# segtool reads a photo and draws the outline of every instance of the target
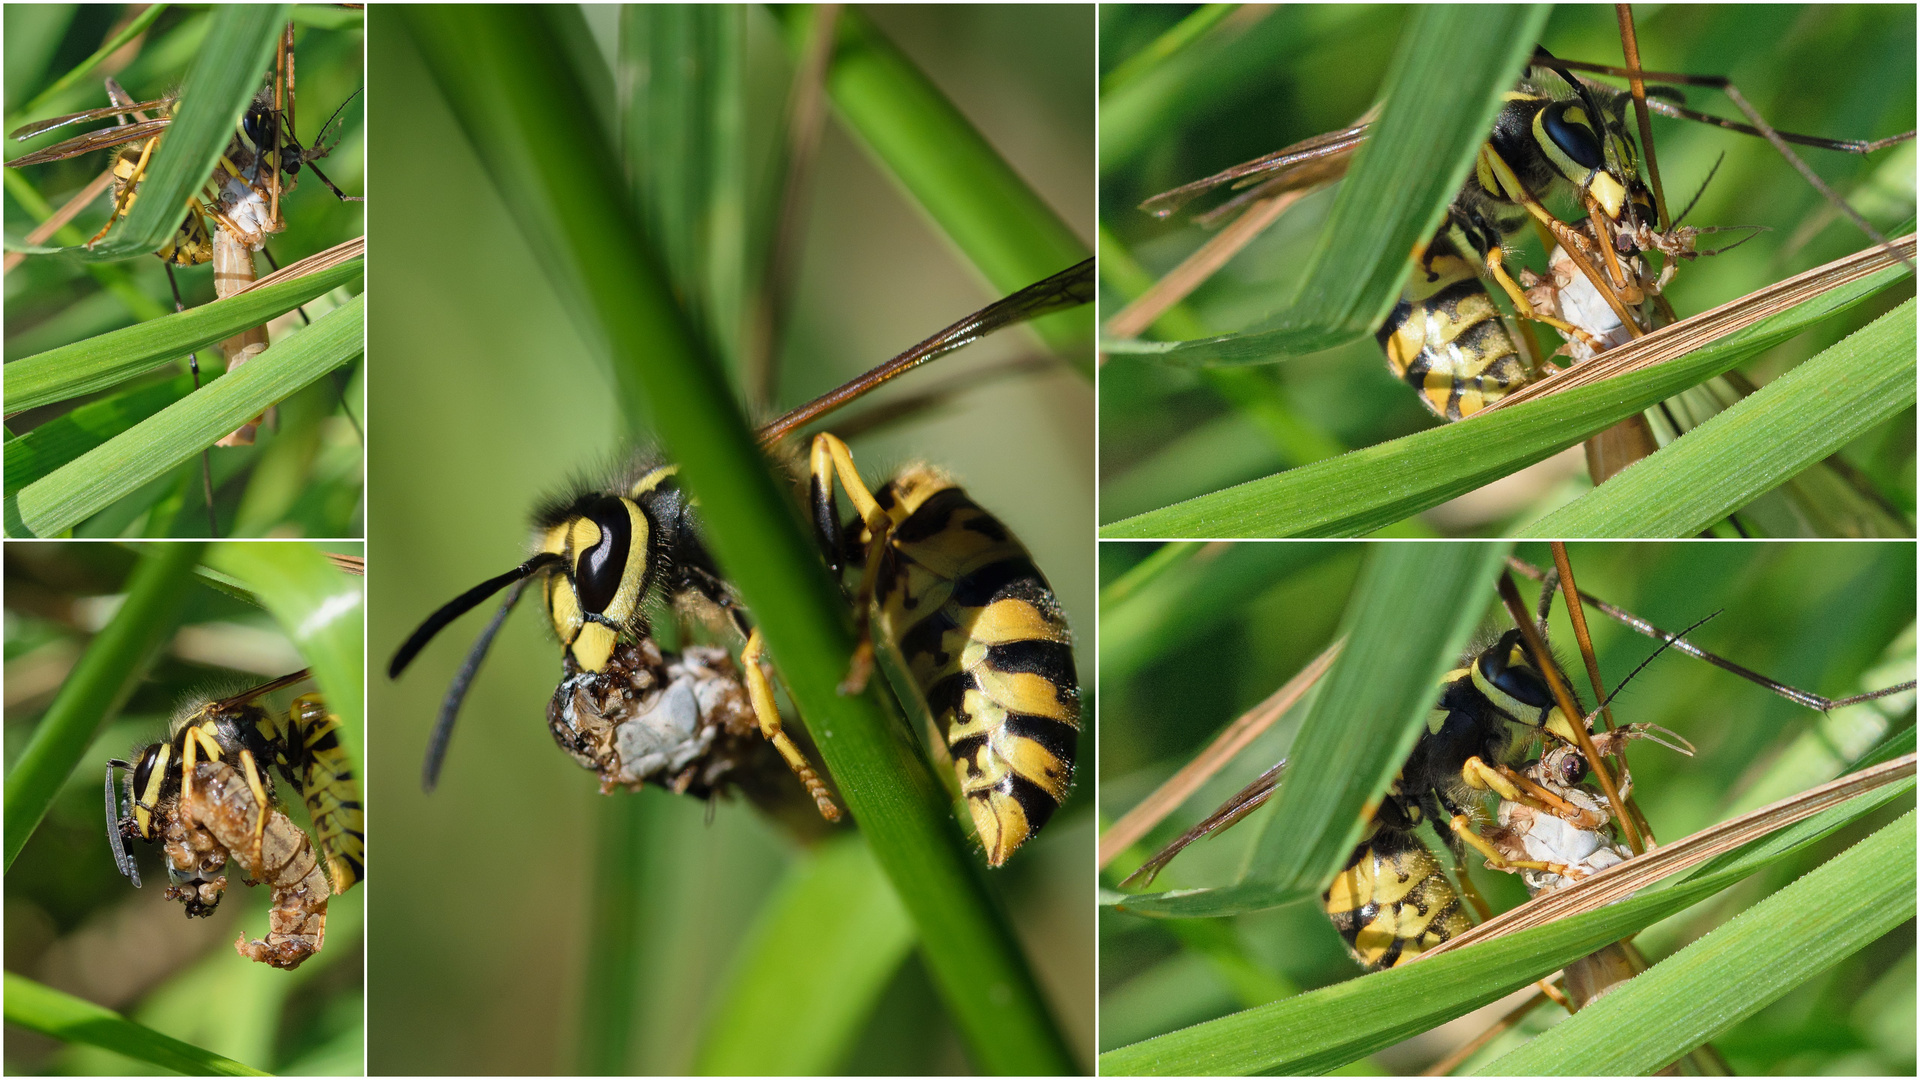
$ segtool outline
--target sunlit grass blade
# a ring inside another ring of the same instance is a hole
[[[1915,812],[1910,812],[1611,993],[1573,1017],[1480,1070],[1487,1075],[1527,1075],[1573,1071],[1591,1075],[1646,1075],[1676,1060],[1914,916]]]
[[[364,296],[357,296],[295,336],[267,350],[245,366],[222,377],[19,492],[6,501],[6,533],[11,536],[44,536],[62,532],[207,447],[264,409],[363,354]]]
[[[15,412],[105,389],[152,368],[223,340],[237,331],[260,325],[364,274],[364,260],[358,259],[328,270],[278,283],[43,352],[5,365],[5,397],[7,410]]]
[[[59,789],[101,727],[124,703],[168,633],[192,582],[191,570],[202,549],[198,544],[168,544],[149,547],[127,583],[127,598],[105,629],[96,635],[43,717],[10,773],[5,786],[5,853],[9,867],[39,823]]]
[[[1915,403],[1915,301],[1909,301],[1793,370],[1590,493],[1530,526],[1524,535],[1543,537],[1648,537],[1693,535]]]
[[[1364,535],[1559,452],[1619,420],[1646,409],[1848,309],[1906,276],[1903,270],[1891,267],[1860,278],[1771,316],[1682,357],[1597,384],[1578,387],[1209,494],[1104,526],[1101,536],[1116,538]]]
[[[214,546],[207,560],[210,566],[235,578],[273,615],[308,664],[331,709],[343,721],[345,742],[355,761],[361,760],[364,728],[364,578],[339,571],[317,548],[301,543],[230,542]]]
[[[238,5],[215,9],[208,34],[181,86],[181,104],[140,185],[139,196],[121,225],[92,250],[74,253],[89,260],[110,260],[151,253],[180,226],[188,197],[208,181],[217,160],[231,138],[250,98],[261,88],[261,73],[269,68],[276,39],[285,25],[286,7],[279,5]]]
[[[80,80],[94,71],[100,63],[144,32],[170,5],[152,4],[131,19],[89,56],[50,84],[17,112],[8,118],[8,130],[20,124],[41,118],[48,111],[48,104]]]
[[[86,404],[6,442],[4,495],[10,497],[27,486],[193,392],[192,376],[183,374],[173,379],[143,386]]]
[[[1374,550],[1344,620],[1351,639],[1325,680],[1294,742],[1270,824],[1256,845],[1245,881],[1220,889],[1184,891],[1126,900],[1121,909],[1143,914],[1188,917],[1255,910],[1318,894],[1357,841],[1364,825],[1363,804],[1380,796],[1411,749],[1423,717],[1432,708],[1433,686],[1459,653],[1485,607],[1504,548],[1495,544],[1384,545]]]
[[[780,890],[769,898],[739,952],[725,991],[715,1001],[694,1068],[701,1075],[830,1075],[839,1070],[874,1003],[914,943],[913,925],[862,840],[844,836],[794,864]]]
[[[1000,295],[1007,295],[1087,259],[1088,247],[941,92],[854,7],[841,10],[837,23],[838,41],[826,84],[840,115],[893,176]],[[1092,337],[1092,310],[1075,310],[1034,321],[1034,330],[1057,352],[1079,361]],[[793,9],[775,6],[794,53],[803,48],[808,21]],[[1089,357],[1079,369],[1091,376]]]
[[[605,344],[613,358],[630,423],[660,436],[701,505],[714,555],[753,611],[782,676],[856,820],[918,928],[929,967],[979,1069],[1054,1074],[1074,1067],[1011,929],[993,902],[927,763],[881,711],[873,693],[851,698],[837,693],[853,647],[845,602],[802,531],[784,488],[770,475],[717,364],[700,348],[700,337],[672,296],[659,258],[628,199],[619,169],[594,131],[592,109],[545,17],[531,8],[497,7],[473,9],[401,9],[402,18],[492,176],[588,338]]]
[[[158,1033],[99,1006],[48,987],[10,971],[5,975],[5,1010],[8,1023],[64,1041],[94,1045],[158,1067],[189,1075],[266,1076],[265,1072]]]

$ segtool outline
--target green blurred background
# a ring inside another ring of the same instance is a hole
[[[130,759],[138,749],[166,737],[173,710],[196,694],[239,692],[305,666],[300,652],[266,611],[198,582],[190,588],[175,631],[120,714],[96,738],[5,876],[6,969],[119,1012],[169,1035],[272,1073],[330,1075],[359,1073],[364,1054],[363,889],[330,900],[323,951],[289,974],[237,957],[231,944],[243,930],[257,939],[266,929],[268,889],[242,887],[236,875],[216,915],[191,921],[162,896],[167,877],[157,845],[131,844],[145,886],[137,891],[117,871],[104,833],[101,766],[110,758]],[[115,610],[137,551],[121,545],[9,541],[5,546],[5,743],[8,774],[90,638]],[[139,1061],[86,1046],[68,1046],[9,1024],[6,1042],[6,1074],[136,1074],[159,1071]],[[288,814],[303,828],[309,825],[301,801],[284,782],[279,789]],[[280,709],[311,684],[266,699]],[[328,550],[358,556],[360,543],[328,544]]]
[[[657,790],[601,797],[592,778],[554,747],[542,721],[559,660],[535,601],[509,620],[469,698],[437,792],[423,796],[418,771],[436,705],[483,617],[470,615],[427,651],[399,684],[374,680],[370,783],[380,807],[371,853],[375,934],[370,946],[373,1072],[545,1073],[578,1067],[594,846],[607,817],[640,800],[644,904],[630,916],[642,937],[630,1070],[673,1073],[691,1069],[703,1025],[750,921],[796,857],[792,841],[742,804],[705,805]],[[381,163],[372,207],[383,299],[368,312],[384,440],[377,458],[371,653],[379,661],[434,607],[523,558],[531,505],[616,460],[620,423],[608,373],[577,335],[400,26],[375,7],[370,62],[373,155]],[[953,383],[959,391],[936,408],[853,442],[866,476],[919,457],[947,467],[1030,546],[1080,631],[1082,672],[1092,672],[1092,387],[1060,364],[1010,378],[1002,365],[1042,354],[1028,330],[1008,331],[882,393],[882,400]],[[781,352],[778,408],[805,401],[996,298],[831,116],[816,164],[793,315]],[[1091,7],[885,7],[866,12],[1089,244],[1093,212],[1093,13]],[[1090,786],[1084,784],[1042,835],[993,879],[1071,1042],[1091,1061],[1093,1022]],[[921,963],[910,956],[839,1063],[848,1072],[961,1072],[968,1066]],[[748,9],[750,114],[762,131],[792,72],[766,11]],[[586,19],[610,51],[614,13],[592,7]]]
[[[1127,253],[1156,279],[1212,235],[1181,216],[1162,222],[1136,207],[1149,196],[1354,121],[1375,99],[1409,13],[1402,7],[1314,5],[1243,8],[1145,76],[1115,80],[1115,71],[1192,10],[1166,5],[1104,5],[1100,12],[1102,94],[1100,164],[1102,258]],[[1243,369],[1222,378],[1121,357],[1102,369],[1101,521],[1107,522],[1437,424],[1389,371],[1374,341],[1366,340],[1280,364]],[[1836,138],[1874,139],[1914,128],[1915,30],[1913,5],[1648,5],[1635,9],[1644,65],[1647,69],[1729,76],[1768,121],[1782,129]],[[1669,202],[1677,214],[1725,154],[1687,224],[1770,227],[1734,252],[1683,266],[1668,294],[1680,315],[1696,314],[1869,244],[1762,140],[1691,122],[1655,117],[1654,137]],[[1198,325],[1185,336],[1231,333],[1255,327],[1280,308],[1297,284],[1335,192],[1329,188],[1306,198],[1202,285],[1184,305]],[[1410,528],[1453,534],[1496,536],[1589,490],[1583,463],[1574,452],[1428,513]],[[1865,158],[1822,150],[1802,151],[1813,168],[1883,231],[1912,220],[1915,152],[1910,142]],[[1910,409],[1849,446],[1843,454],[1910,518],[1914,507],[1914,414]],[[1622,55],[1612,6],[1556,7],[1540,43],[1564,59],[1620,64]],[[1914,295],[1909,279],[1822,328],[1766,352],[1740,369],[1761,384]],[[1293,437],[1281,441],[1226,397],[1229,392],[1277,407]],[[1686,87],[1687,102],[1701,111],[1737,118],[1737,110],[1716,91]],[[1103,263],[1102,317],[1109,318],[1134,296],[1115,291],[1112,266]],[[1525,264],[1543,266],[1536,239],[1517,237]],[[1702,246],[1717,247],[1735,238],[1707,236]]]
[[[1264,699],[1331,642],[1370,544],[1245,543],[1203,546],[1123,600],[1102,599],[1101,810],[1109,822],[1139,802],[1234,718]],[[1675,632],[1718,612],[1690,641],[1791,686],[1836,698],[1913,678],[1915,553],[1911,543],[1689,544],[1570,544],[1579,588]],[[1156,920],[1104,911],[1100,920],[1102,1050],[1359,975],[1318,904],[1300,903],[1226,920]],[[1732,675],[1669,650],[1638,675],[1613,702],[1617,722],[1659,722],[1693,742],[1699,753],[1690,759],[1641,741],[1630,752],[1636,797],[1660,839],[1670,841],[1838,774],[1830,772],[1775,791],[1764,786],[1818,755],[1807,739],[1822,717]],[[1738,1074],[1907,1073],[1914,1064],[1914,925],[1909,922],[1715,1040]],[[1652,960],[1663,957],[1908,809],[1909,795],[1821,842],[1813,858],[1777,868],[1642,933],[1637,940]],[[1293,710],[1102,875],[1109,886],[1286,754],[1306,705]],[[1156,882],[1154,890],[1225,884],[1236,878],[1260,826],[1257,820],[1187,849]],[[1355,1071],[1417,1072],[1486,1026],[1510,1001],[1377,1054]],[[1655,642],[1589,611],[1602,676],[1610,689],[1657,647]],[[1109,588],[1159,545],[1111,542],[1100,545],[1102,588]],[[1592,697],[1560,603],[1548,633],[1584,700]],[[1474,881],[1500,910],[1526,899],[1517,877],[1478,870]],[[1913,697],[1893,698],[1891,727],[1912,726]],[[1536,566],[1552,565],[1545,545],[1522,544],[1515,554]],[[1483,623],[1489,632],[1509,624],[1496,604]],[[1530,603],[1538,587],[1517,580]],[[1537,1010],[1534,1025],[1557,1009]]]
[[[343,392],[356,420],[364,421],[364,381],[357,363],[306,388],[278,406],[278,428],[262,428],[255,446],[212,451],[221,535],[360,536],[364,529],[362,438],[339,406]],[[111,264],[90,264],[59,256],[33,256],[6,275],[5,358],[8,362],[172,312],[173,298],[161,260],[146,256]],[[141,10],[133,5],[8,5],[5,10],[6,127],[14,128],[18,110],[95,51]],[[112,74],[140,101],[174,93],[207,32],[207,10],[175,7],[162,13],[145,32],[35,111],[33,119],[106,106],[102,78]],[[362,14],[338,8],[301,7],[290,15],[296,25],[298,135],[309,145],[333,113],[364,87]],[[172,473],[134,492],[74,528],[77,536],[204,536],[207,528],[199,454]],[[364,233],[363,204],[341,202],[314,177],[303,174],[282,205],[288,228],[269,242],[267,251],[283,266]],[[5,232],[21,239],[42,220],[28,212],[20,197],[31,191],[57,208],[110,164],[111,154],[99,152],[6,174]],[[364,195],[365,98],[346,104],[339,142],[322,164],[328,176],[348,195]],[[21,433],[88,402],[121,394],[188,372],[186,357],[100,394],[9,416],[8,432]],[[213,300],[212,267],[175,268],[184,303],[190,307]],[[84,239],[105,223],[111,201],[101,197],[74,221]],[[316,319],[359,291],[356,285],[307,304],[307,316]],[[223,364],[217,348],[199,350],[203,379]],[[274,341],[300,317],[290,312],[270,326]],[[255,259],[262,276],[272,270],[264,258]]]

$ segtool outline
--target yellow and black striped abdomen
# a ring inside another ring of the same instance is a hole
[[[335,893],[343,893],[364,878],[364,818],[356,776],[338,735],[341,721],[327,709],[320,695],[308,694],[297,697],[290,708],[290,730],[284,742],[286,760],[281,764],[302,792]]]
[[[876,493],[876,500],[895,522],[880,563],[874,594],[882,632],[895,644],[946,737],[964,795],[991,865],[1000,866],[1065,801],[1071,782],[1080,717],[1079,697],[1070,633],[1053,592],[1023,546],[1000,523],[939,474],[925,468],[908,470]]]
[[[1531,380],[1530,367],[1514,344],[1488,292],[1469,259],[1461,255],[1457,243],[1443,234],[1429,247],[1423,270],[1416,267],[1403,296],[1376,334],[1394,373],[1414,387],[1427,407],[1442,419],[1455,420],[1474,414]]]
[[[1470,928],[1458,893],[1431,852],[1412,833],[1382,829],[1356,847],[1347,864],[1323,896],[1323,904],[1355,960],[1371,971],[1394,967]]]

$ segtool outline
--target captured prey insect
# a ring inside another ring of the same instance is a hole
[[[501,609],[476,641],[444,701],[426,759],[424,785],[434,787],[462,699],[496,632],[530,580],[541,579],[548,620],[563,648],[562,682],[548,715],[559,745],[602,778],[602,789],[651,783],[702,796],[738,786],[756,794],[744,770],[745,704],[756,728],[806,788],[820,816],[834,821],[841,813],[822,777],[782,722],[763,661],[762,637],[707,549],[695,504],[678,483],[677,467],[645,454],[606,485],[572,493],[541,508],[534,517],[535,554],[519,566],[470,589],[429,616],[396,651],[388,670],[396,678],[441,628],[503,588]],[[989,863],[998,866],[1047,821],[1069,790],[1080,713],[1070,634],[1051,588],[1017,539],[944,473],[927,465],[910,465],[875,490],[866,487],[843,440],[823,432],[812,437],[806,496],[824,556],[835,573],[858,567],[852,598],[862,642],[850,665],[849,688],[865,683],[876,640],[894,650],[940,727]],[[855,380],[759,429],[767,448],[804,425],[911,369],[1008,325],[1087,303],[1094,293],[1090,259],[974,313]],[[675,658],[652,643],[649,604],[664,603],[723,625],[744,640],[738,669],[689,650]],[[844,487],[858,516],[841,521],[832,486]]]
[[[274,894],[272,928],[265,941],[235,943],[241,955],[276,967],[293,968],[322,946],[327,899],[364,879],[364,825],[356,774],[339,740],[340,721],[316,694],[299,695],[283,717],[257,700],[310,677],[303,670],[227,698],[193,700],[176,714],[168,740],[145,747],[131,761],[109,760],[105,780],[109,840],[118,868],[139,887],[138,868],[125,845],[132,840],[164,843],[170,881],[167,898],[183,901],[188,917],[207,917],[217,908],[226,884],[224,869],[229,859],[239,862],[250,882],[268,882]],[[276,767],[303,799],[315,831],[312,840],[280,811],[271,772]],[[123,798],[117,789],[115,769],[129,772]]]
[[[1532,659],[1516,628],[1443,679],[1437,705],[1354,850],[1323,896],[1323,904],[1355,960],[1370,971],[1401,964],[1462,933],[1469,923],[1463,899],[1473,899],[1463,872],[1456,887],[1417,832],[1429,820],[1460,865],[1471,846],[1497,868],[1519,872],[1531,882],[1582,877],[1605,866],[1614,841],[1606,804],[1577,789],[1587,765],[1568,741],[1573,729],[1547,692],[1544,664],[1551,663],[1561,681],[1566,675],[1551,658]],[[1129,880],[1152,877],[1187,845],[1246,817],[1277,789],[1285,762],[1280,763],[1147,861]],[[1632,739],[1656,739],[1685,752],[1685,741],[1653,725],[1639,724],[1590,735],[1604,751]],[[1637,620],[1630,626],[1738,674],[1746,673],[1684,640]],[[1762,680],[1762,685],[1815,708],[1833,708],[1859,699],[1832,701]],[[1490,791],[1501,799],[1500,829],[1489,829],[1484,801]],[[1866,695],[1879,698],[1912,688],[1909,683]],[[1528,745],[1542,748],[1535,762],[1522,762]]]
[[[1628,124],[1632,94],[1577,75],[1576,69],[1624,76],[1629,70],[1563,62],[1538,48],[1525,73],[1505,98],[1472,171],[1447,208],[1440,227],[1415,252],[1416,271],[1375,335],[1393,372],[1415,389],[1427,410],[1448,421],[1472,415],[1551,371],[1524,322],[1552,325],[1579,351],[1594,352],[1600,344],[1582,323],[1530,299],[1509,267],[1509,243],[1531,224],[1549,251],[1558,246],[1628,338],[1642,336],[1654,322],[1651,311],[1664,308],[1664,321],[1674,321],[1660,294],[1676,261],[1693,256],[1693,235],[1673,226],[1657,191],[1642,177],[1640,151]],[[1152,197],[1142,207],[1164,218],[1203,193],[1225,188],[1247,188],[1201,219],[1216,219],[1281,192],[1325,183],[1343,174],[1352,155],[1370,136],[1368,119]],[[1912,138],[1912,132],[1870,142],[1850,142],[1769,131],[1782,147],[1787,142],[1863,154]],[[1654,97],[1646,105],[1654,111],[1760,136],[1761,129],[1699,114]],[[1520,334],[1511,333],[1484,281],[1495,283],[1522,322]],[[1571,202],[1577,209],[1571,220],[1560,220],[1543,204],[1550,200]],[[1634,71],[1637,77],[1725,86],[1726,82]],[[1644,257],[1658,253],[1666,265],[1653,273]]]

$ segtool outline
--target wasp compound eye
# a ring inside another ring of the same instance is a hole
[[[612,603],[622,583],[632,545],[632,519],[627,501],[616,497],[607,497],[595,501],[585,508],[581,516],[598,528],[597,540],[577,553],[574,570],[574,577],[581,607],[587,612],[602,613]]]
[[[1557,103],[1544,110],[1542,121],[1545,131],[1559,149],[1580,166],[1591,169],[1600,167],[1604,160],[1602,147],[1583,110],[1568,103]]]
[[[1526,664],[1521,636],[1518,630],[1508,630],[1497,644],[1480,655],[1479,666],[1482,676],[1492,685],[1521,703],[1538,708],[1544,708],[1553,704],[1549,688],[1536,671]],[[1520,659],[1518,664],[1511,662],[1516,658]]]
[[[162,744],[156,744],[146,748],[141,754],[135,767],[130,786],[130,797],[136,801],[147,797],[147,790]]]

